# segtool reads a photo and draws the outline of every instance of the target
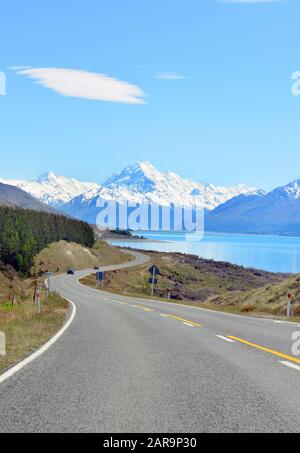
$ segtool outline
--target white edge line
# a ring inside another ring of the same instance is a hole
[[[27,358],[8,370],[0,376],[0,384],[1,384],[8,379],[46,352],[49,348],[55,344],[58,340],[66,331],[71,325],[76,315],[77,310],[75,305],[70,299],[64,298],[66,300],[71,304],[72,308],[72,312],[70,317],[58,333],[56,334],[46,343],[38,350],[31,355]]]
[[[230,343],[236,343],[236,341],[224,336],[220,335],[216,335],[217,338],[218,336],[218,338]]]
[[[187,322],[183,322],[184,325],[191,327],[196,327],[194,325]]]
[[[300,371],[300,366],[298,366],[290,362],[284,361],[279,361],[279,363],[283,365],[298,371]]]

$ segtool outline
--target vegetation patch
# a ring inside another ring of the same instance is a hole
[[[6,356],[0,356],[0,373],[11,366],[32,353],[53,336],[62,326],[65,320],[68,308],[68,303],[56,294],[47,295],[45,290],[42,285],[43,281],[39,282],[42,288],[41,299],[41,313],[37,315],[37,309],[33,301],[35,282],[30,279],[21,281],[17,274],[10,269],[4,270],[2,265],[2,271],[0,274],[0,331],[5,333],[6,339]]]
[[[98,240],[92,248],[84,247],[78,244],[62,241],[50,245],[44,249],[35,257],[33,266],[31,270],[32,275],[48,272],[58,273],[65,272],[70,268],[78,270],[86,269],[101,266],[119,264],[129,261],[133,259],[131,255],[124,253],[119,249],[108,244],[104,241]]]
[[[246,268],[228,263],[202,259],[196,256],[173,253],[145,252],[152,260],[148,264],[134,268],[121,270],[108,273],[104,289],[113,293],[139,297],[151,297],[151,290],[150,275],[148,270],[152,264],[156,264],[161,270],[155,290],[155,297],[180,303],[239,313],[263,313],[273,315],[285,315],[288,291],[293,292],[295,315],[300,315],[300,277],[283,274],[276,274],[259,270]],[[95,287],[95,276],[89,276],[81,281],[87,285]]]
[[[93,229],[87,223],[72,219],[65,216],[16,208],[4,207],[0,207],[0,261],[5,264],[10,265],[16,270],[24,275],[28,275],[33,263],[35,255],[51,243],[63,240],[77,243],[87,247],[93,247],[95,241]]]

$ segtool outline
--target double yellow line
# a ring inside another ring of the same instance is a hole
[[[181,322],[186,323],[195,327],[203,327],[202,325],[186,319],[169,314],[166,314],[166,316],[174,319]]]
[[[287,355],[277,351],[270,349],[242,339],[238,337],[232,336],[228,336],[228,338],[254,348],[268,353],[287,360],[291,361],[295,363],[300,364],[300,359],[298,359],[292,356]]]

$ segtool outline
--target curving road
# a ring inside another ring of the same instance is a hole
[[[156,301],[136,299],[112,295],[82,286],[77,280],[93,271],[89,270],[72,276],[61,276],[53,278],[53,284],[59,293],[73,301],[77,308],[77,315],[71,326],[51,349],[0,386],[0,432],[169,432],[300,432],[300,361],[291,354],[291,334],[300,329],[296,324],[278,323],[273,320],[238,316]],[[134,252],[136,260],[125,265],[106,268],[111,270],[145,263],[146,257]]]

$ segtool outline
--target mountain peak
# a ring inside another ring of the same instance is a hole
[[[57,176],[54,172],[51,171],[48,171],[39,176],[39,177],[36,181],[36,182],[41,183],[49,182],[54,180],[58,178],[58,174]]]
[[[279,188],[273,190],[270,194],[276,197],[287,198],[290,200],[296,200],[300,199],[300,179],[298,179],[284,186],[278,187]]]

